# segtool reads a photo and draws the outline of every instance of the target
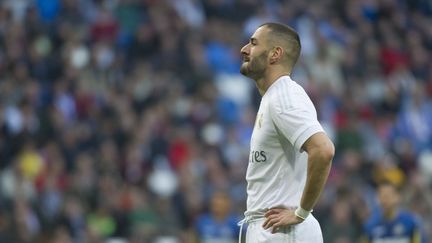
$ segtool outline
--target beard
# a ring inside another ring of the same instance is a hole
[[[268,51],[264,51],[263,53],[258,56],[254,58],[250,58],[249,61],[243,62],[240,68],[240,73],[247,77],[251,78],[252,79],[257,80],[263,77],[266,70],[267,62],[266,64],[267,56]]]

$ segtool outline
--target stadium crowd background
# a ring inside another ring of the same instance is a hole
[[[228,230],[236,230],[235,221],[240,219],[245,208],[245,174],[249,151],[249,142],[259,98],[252,81],[239,76],[240,50],[258,24],[271,21],[286,23],[298,29],[303,46],[302,55],[293,76],[308,92],[316,105],[320,120],[336,145],[337,153],[327,187],[314,211],[323,228],[325,243],[357,242],[362,232],[362,224],[376,209],[375,184],[386,179],[401,187],[404,207],[420,216],[426,231],[432,238],[432,2],[424,0],[324,0],[320,1],[244,0],[2,0],[0,7],[0,242],[102,242],[126,239],[132,242],[204,242],[213,232],[204,229],[212,217],[230,218],[225,225],[225,237],[236,239]]]

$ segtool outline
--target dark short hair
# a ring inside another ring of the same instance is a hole
[[[278,23],[265,23],[259,26],[269,28],[270,32],[269,41],[274,43],[281,44],[286,49],[285,51],[288,58],[292,63],[293,66],[297,61],[300,55],[301,48],[301,44],[299,36],[297,32],[292,28],[284,24]]]

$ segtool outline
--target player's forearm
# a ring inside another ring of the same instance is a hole
[[[334,153],[334,147],[332,146],[325,148],[318,148],[313,151],[309,151],[308,156],[308,161],[307,178],[300,205],[304,209],[309,211],[313,208],[317,201],[324,187],[328,177],[331,166]]]

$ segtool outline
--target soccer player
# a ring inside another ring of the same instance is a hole
[[[195,226],[199,239],[199,243],[217,243],[215,242],[231,243],[235,242],[238,235],[238,225],[237,227],[238,216],[231,212],[231,202],[229,197],[226,193],[221,191],[216,191],[212,196],[210,202],[210,212],[202,215],[198,218]]]
[[[239,72],[255,81],[258,90],[262,97],[251,139],[249,160],[246,178],[247,182],[247,209],[245,213],[245,218],[240,224],[248,223],[246,238],[247,243],[277,242],[316,243],[323,242],[321,230],[318,221],[310,214],[326,182],[334,154],[334,145],[325,133],[317,119],[315,107],[302,87],[292,80],[290,75],[299,56],[301,47],[298,34],[291,28],[285,25],[276,23],[267,23],[262,25],[255,31],[250,40],[241,50],[243,61]]]
[[[363,242],[380,243],[425,243],[426,241],[424,237],[422,237],[421,225],[416,217],[412,214],[406,211],[400,210],[399,206],[401,197],[397,187],[394,184],[387,182],[379,184],[377,192],[380,211],[373,214],[365,225],[365,234]]]

